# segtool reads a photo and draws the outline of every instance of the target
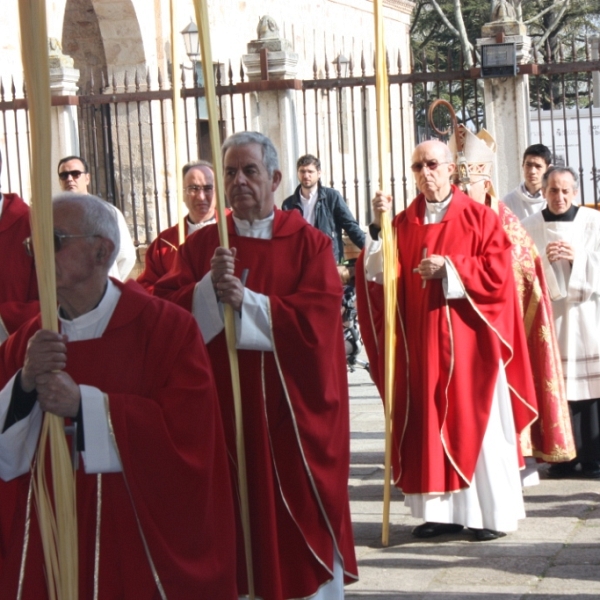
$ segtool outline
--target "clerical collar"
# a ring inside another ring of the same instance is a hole
[[[187,236],[194,232],[199,230],[205,226],[211,224],[216,223],[216,218],[214,217],[208,220],[199,222],[200,223],[194,223],[190,221],[188,215],[187,222]]]
[[[555,214],[550,211],[548,207],[544,208],[541,212],[545,222],[570,222],[574,220],[577,212],[580,207],[576,205],[572,205],[565,213],[559,214]]]
[[[97,332],[99,329],[104,330],[109,320],[120,297],[121,291],[109,278],[104,294],[102,298],[96,307],[90,311],[71,320],[65,317],[59,306],[58,317],[61,324],[61,331],[67,334],[72,341],[76,339],[92,339],[87,335],[92,335],[92,332]]]
[[[240,236],[266,239],[270,239],[272,237],[272,233],[274,217],[274,210],[268,217],[259,220],[255,220],[251,223],[246,220],[240,219],[232,215],[236,230]]]
[[[438,202],[436,201],[430,201],[426,199],[426,210],[431,213],[439,213],[446,210],[452,198],[453,192],[452,189],[448,196],[443,200]]]
[[[528,190],[524,182],[522,183],[521,184],[521,189],[522,193],[526,196],[526,198],[530,200],[539,201],[544,200],[544,199],[541,188],[534,194],[531,194]]]

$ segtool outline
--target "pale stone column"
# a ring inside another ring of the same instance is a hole
[[[77,114],[77,106],[65,104],[60,106],[52,106],[51,111],[52,135],[52,164],[54,168],[62,157],[79,154],[79,138]],[[49,68],[51,96],[75,96],[77,92],[77,85],[80,73],[78,69],[73,68],[73,58],[63,54],[60,44],[57,39],[49,38]],[[53,194],[61,191],[58,182],[58,177],[53,177],[51,184]]]
[[[497,144],[496,162],[494,166],[493,184],[500,199],[520,183],[522,175],[522,156],[529,144],[530,134],[529,83],[527,75],[518,75],[514,77],[490,78],[484,79],[484,98],[486,121],[486,128],[494,138]],[[500,33],[505,35],[503,41],[507,43],[515,42],[517,52],[517,65],[528,63],[530,58],[531,38],[526,35],[526,26],[518,21],[505,20],[488,23],[482,29],[483,38],[477,40],[478,47],[497,43],[496,36]]]
[[[251,104],[251,121],[254,129],[269,137],[277,148],[282,176],[282,182],[276,194],[276,202],[280,207],[285,197],[284,191],[294,188],[297,184],[296,161],[299,155],[299,147],[297,129],[295,94],[291,89],[268,91],[268,83],[264,80],[266,91],[254,91],[254,100]],[[258,39],[248,43],[248,53],[242,57],[247,70],[249,82],[261,82],[261,64],[260,53],[262,49],[267,50],[267,68],[269,81],[288,79],[294,79],[297,72],[298,55],[292,51],[290,42],[280,37],[279,30],[274,20],[267,16],[261,19],[257,29]]]

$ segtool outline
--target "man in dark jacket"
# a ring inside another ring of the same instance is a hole
[[[365,236],[340,193],[335,189],[323,187],[320,181],[321,172],[320,161],[317,157],[308,154],[299,158],[297,162],[297,171],[300,184],[292,195],[285,199],[282,206],[283,210],[297,209],[309,223],[330,237],[332,242],[334,256],[337,263],[342,263],[344,256],[344,249],[342,237],[342,229],[346,232],[353,243],[360,249],[364,247]]]

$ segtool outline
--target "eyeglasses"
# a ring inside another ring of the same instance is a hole
[[[59,178],[64,181],[66,181],[69,177],[70,176],[75,180],[79,179],[79,177],[85,172],[78,170],[73,170],[71,171],[63,171],[58,174]]]
[[[215,186],[211,185],[207,185],[201,186],[195,185],[191,185],[187,187],[186,186],[185,190],[188,195],[191,195],[199,193],[202,191],[207,195],[213,192]]]
[[[63,240],[66,239],[96,237],[103,237],[97,234],[61,234],[54,232],[53,234],[54,252],[56,253],[60,251],[63,247]],[[33,244],[32,239],[33,238],[29,237],[22,241],[26,251],[29,256],[33,257]]]
[[[421,172],[424,167],[427,167],[431,172],[437,169],[439,165],[448,164],[448,161],[444,162],[439,162],[436,160],[427,160],[429,161],[418,162],[411,164],[411,170],[416,173]]]

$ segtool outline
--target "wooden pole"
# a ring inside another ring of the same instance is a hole
[[[384,269],[383,278],[385,310],[385,342],[384,346],[385,369],[384,392],[385,422],[385,449],[382,536],[382,544],[386,547],[389,543],[389,519],[391,495],[391,467],[393,420],[393,403],[396,331],[395,333],[397,299],[396,295],[398,268],[395,234],[387,213],[381,217],[381,233]],[[389,177],[390,144],[389,139],[389,95],[384,34],[382,0],[374,0],[375,37],[375,65],[379,174],[380,188],[383,192],[388,185]]]
[[[180,64],[179,59],[177,30],[175,29],[177,21],[175,4],[177,0],[170,0],[171,47],[171,76],[174,136],[175,156],[176,190],[177,198],[178,232],[178,237],[180,246],[185,240],[186,236],[186,225],[185,221],[186,209],[183,199],[182,167],[181,152],[181,97],[180,93],[179,80],[177,76],[177,70]]]
[[[206,100],[209,120],[209,127],[215,179],[215,191],[217,198],[218,225],[221,247],[229,248],[225,203],[222,160],[220,147],[219,116],[217,111],[216,96],[210,39],[207,0],[194,0],[201,49]],[[249,598],[255,600],[248,494],[240,380],[238,359],[236,347],[234,314],[232,306],[226,304],[224,308],[225,328],[233,388],[236,430],[236,443],[240,509],[244,540]]]
[[[37,0],[19,0],[19,14],[22,58],[29,105],[29,117],[31,129],[31,181],[32,197],[31,206],[32,236],[35,253],[42,322],[43,328],[58,331],[54,253],[51,184],[53,173],[51,161],[51,99],[50,94],[46,2]],[[78,595],[78,567],[77,522],[74,473],[65,437],[63,419],[45,412],[40,438],[33,482],[45,563],[49,598],[53,600],[76,600]],[[46,479],[46,452],[49,448],[52,479],[51,492]]]

